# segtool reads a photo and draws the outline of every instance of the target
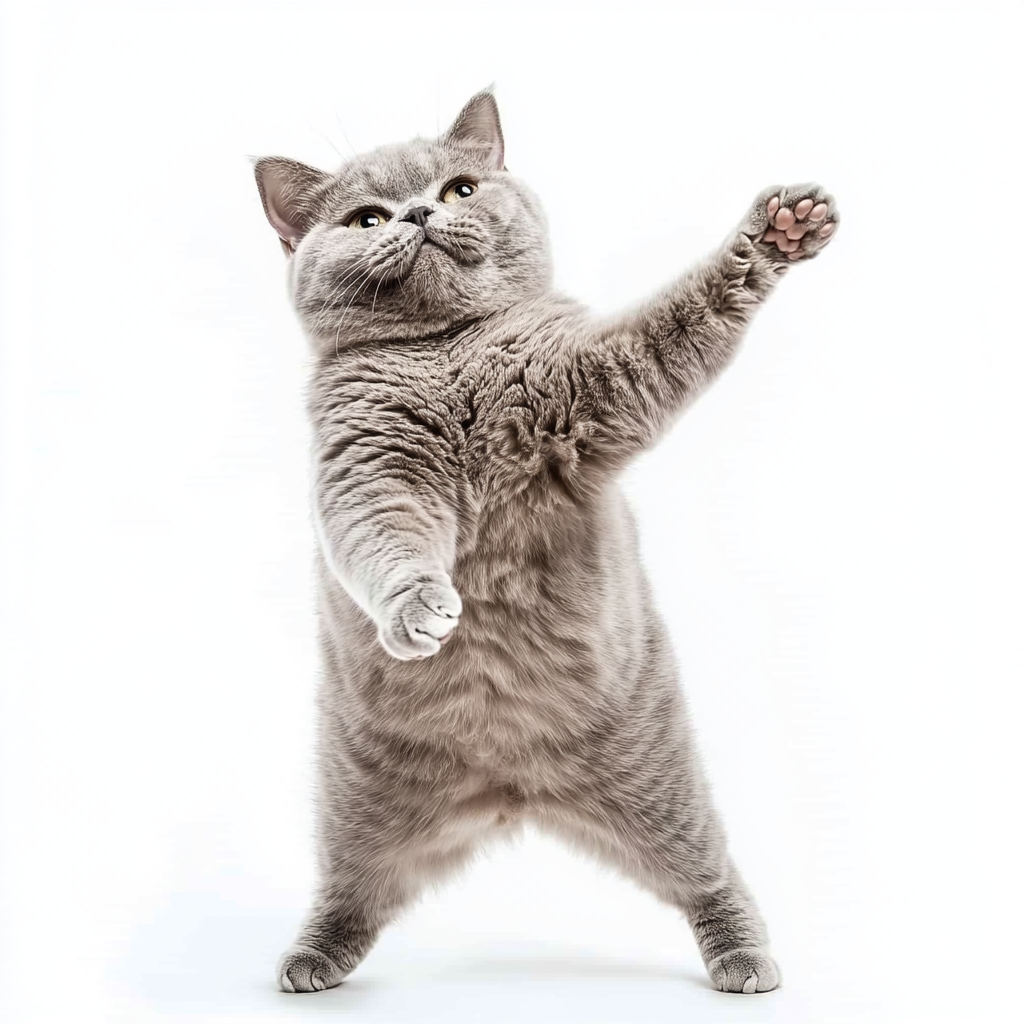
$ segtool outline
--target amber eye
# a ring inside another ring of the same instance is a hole
[[[388,216],[379,211],[370,210],[368,211],[362,211],[354,215],[348,222],[347,227],[355,229],[367,229],[381,226],[389,220]]]
[[[447,187],[442,196],[442,201],[446,203],[453,203],[467,198],[475,193],[478,189],[476,185],[467,181],[458,181]]]

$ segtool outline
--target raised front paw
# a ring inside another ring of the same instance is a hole
[[[834,236],[839,219],[835,200],[819,185],[811,183],[791,186],[773,186],[760,194],[741,230],[773,255],[794,261],[815,256]]]
[[[442,644],[447,642],[453,629],[457,626],[462,609],[461,600],[446,573],[437,573],[414,579],[388,598],[378,619],[380,642],[393,657],[403,660],[428,657],[439,652]]]

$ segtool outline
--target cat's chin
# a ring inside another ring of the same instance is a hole
[[[404,276],[418,290],[422,288],[427,294],[436,293],[439,287],[445,290],[447,284],[454,283],[454,278],[465,270],[458,259],[441,244],[424,239]]]

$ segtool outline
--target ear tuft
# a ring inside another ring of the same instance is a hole
[[[327,173],[292,160],[278,157],[257,159],[254,169],[257,185],[267,218],[279,236],[284,250],[289,256],[316,221],[317,206],[323,186],[332,178]]]
[[[473,96],[459,114],[442,139],[442,143],[451,143],[477,150],[485,164],[491,169],[504,170],[504,145],[497,105],[492,93],[489,88]]]

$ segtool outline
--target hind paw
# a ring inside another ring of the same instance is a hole
[[[755,948],[737,948],[712,960],[708,965],[708,972],[715,987],[721,991],[747,994],[770,991],[778,986],[780,979],[779,971],[776,963],[767,953]]]
[[[278,963],[277,972],[278,984],[282,991],[293,993],[320,991],[338,985],[344,978],[343,972],[329,959],[323,954],[309,947],[295,946],[286,952]]]

